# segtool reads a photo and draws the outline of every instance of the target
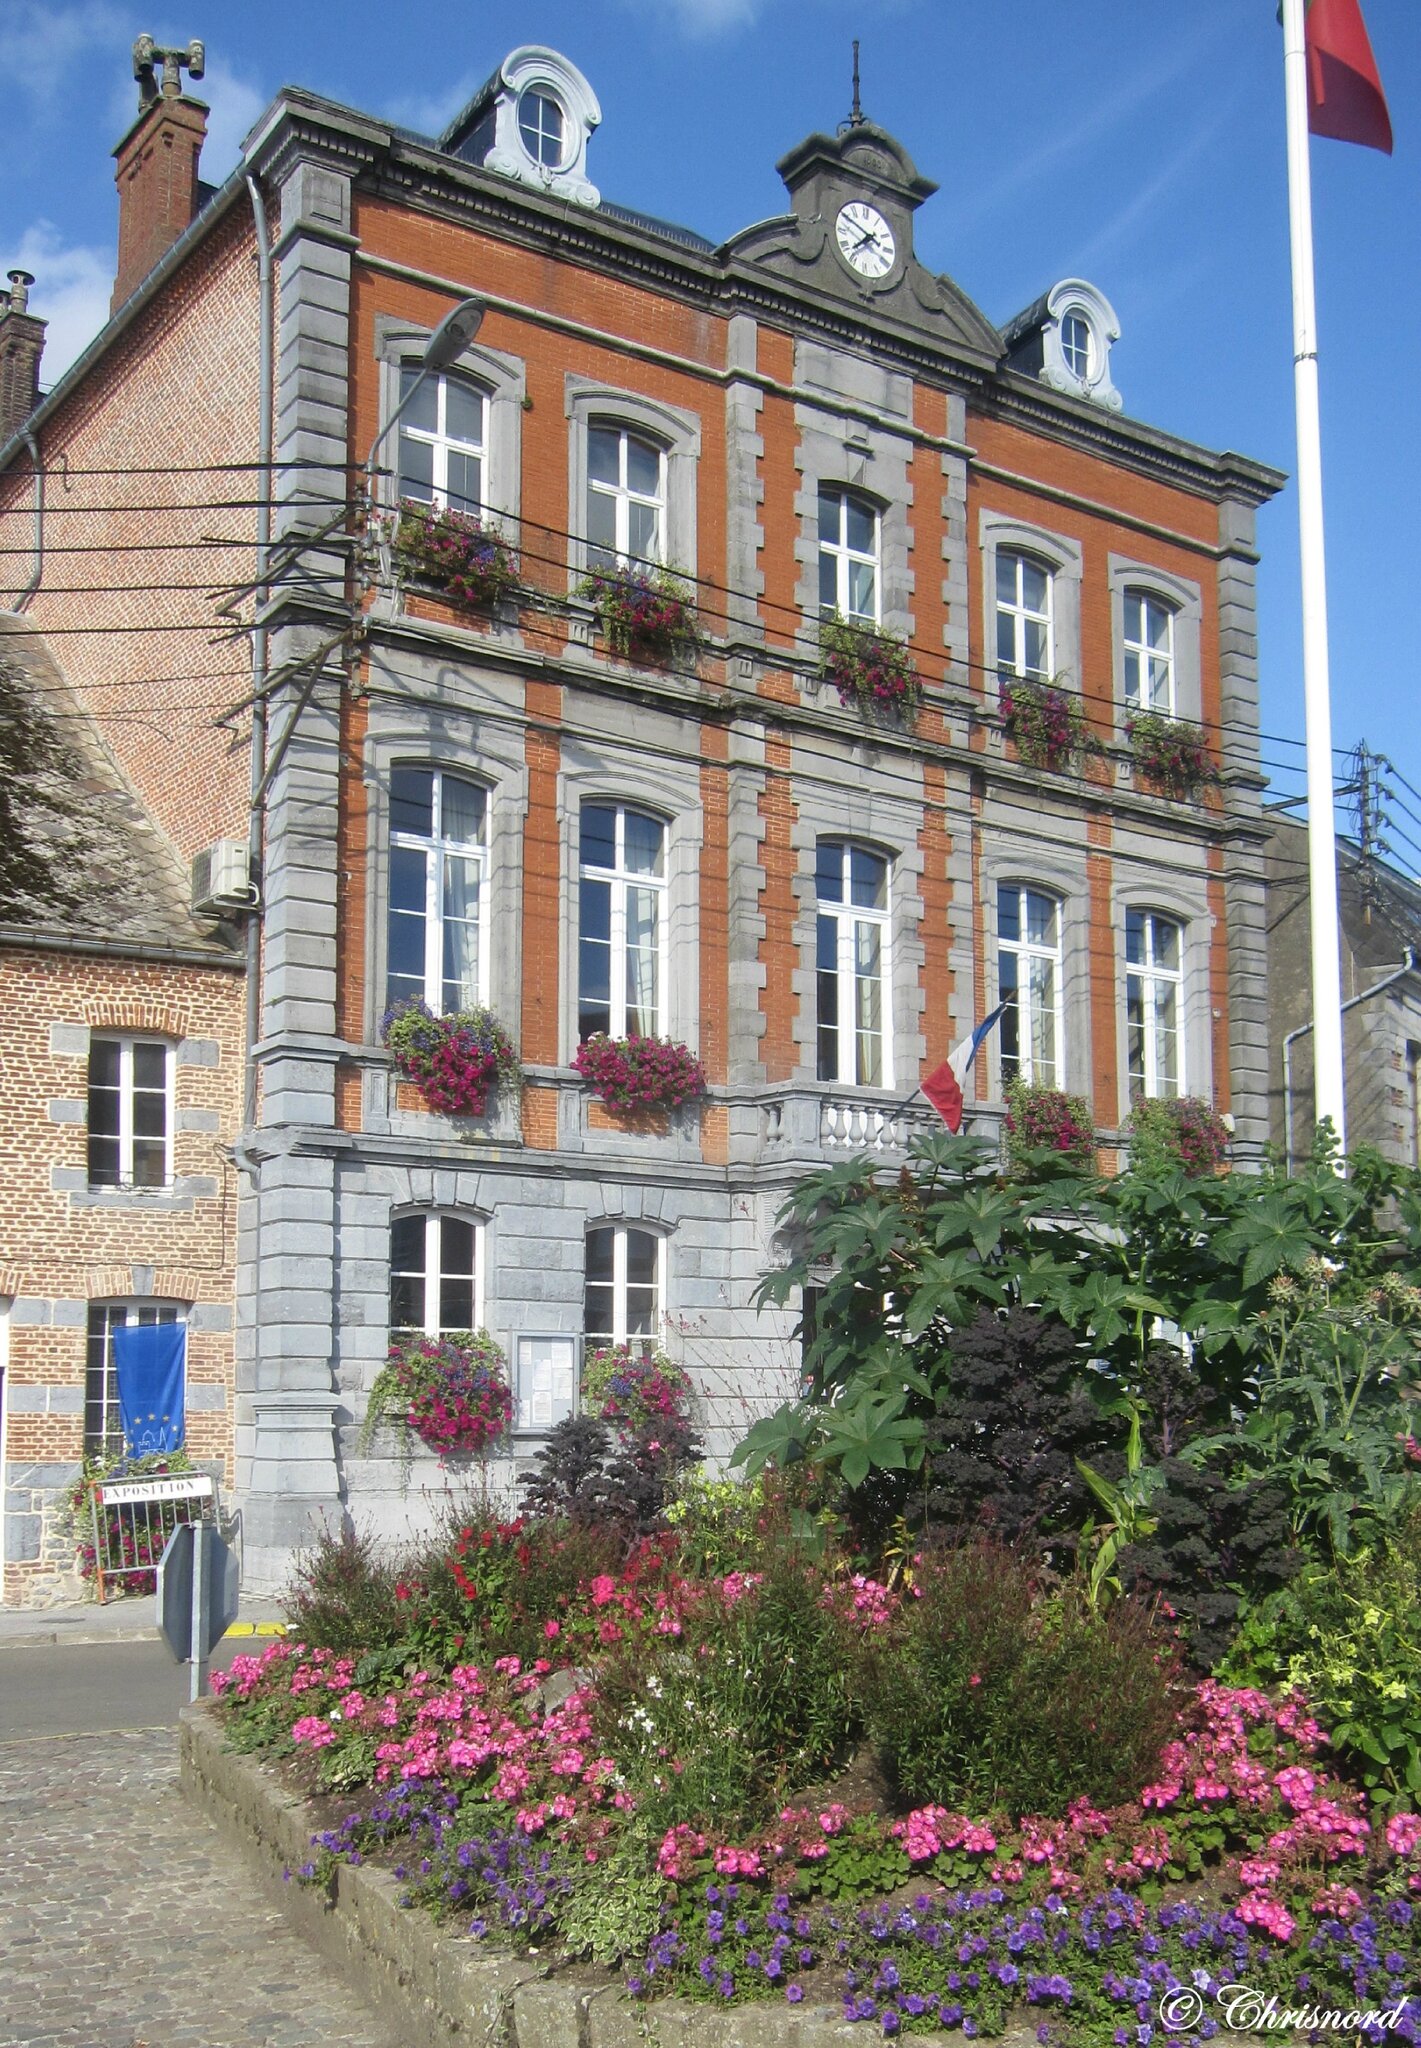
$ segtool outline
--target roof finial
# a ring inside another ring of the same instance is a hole
[[[855,38],[852,43],[853,57],[852,100],[850,119],[850,126],[863,125],[864,121],[860,98],[860,75],[859,54],[860,46],[859,39]]]

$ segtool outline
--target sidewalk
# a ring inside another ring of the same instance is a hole
[[[16,1609],[0,1607],[0,1650],[18,1646],[89,1645],[113,1642],[157,1639],[154,1595],[117,1597],[102,1605],[96,1602],[68,1603],[44,1609]],[[227,1633],[226,1642],[242,1636],[268,1637],[281,1632],[281,1608],[277,1601],[252,1600],[241,1603],[240,1618]]]

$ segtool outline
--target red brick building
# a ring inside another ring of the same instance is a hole
[[[934,191],[896,140],[864,120],[803,141],[781,161],[787,211],[717,246],[597,193],[593,88],[553,51],[515,51],[441,138],[415,137],[302,91],[284,91],[251,133],[240,170],[184,224],[152,172],[201,127],[175,69],[120,150],[122,204],[177,236],[146,275],[121,275],[111,324],[0,456],[0,537],[17,549],[36,521],[36,467],[69,483],[46,500],[43,569],[26,616],[65,641],[65,669],[161,831],[184,856],[255,824],[262,906],[256,1102],[241,1141],[243,1229],[237,1288],[238,1475],[253,1576],[271,1579],[314,1512],[403,1517],[388,1459],[359,1457],[353,1434],[393,1325],[488,1326],[511,1357],[525,1452],[574,1393],[579,1342],[660,1333],[694,1370],[717,1447],[793,1369],[792,1320],[753,1309],[784,1192],[805,1168],[854,1148],[900,1155],[916,1081],[1002,996],[1012,999],[1001,1035],[976,1070],[975,1125],[997,1129],[1010,1075],[1088,1095],[1108,1153],[1136,1092],[1200,1094],[1234,1117],[1243,1153],[1264,1137],[1265,1025],[1253,589],[1255,509],[1282,479],[1132,421],[1109,374],[1115,314],[1094,286],[1066,278],[1002,331],[913,254],[913,217]],[[417,992],[436,1008],[488,1004],[518,1042],[524,1085],[483,1120],[435,1116],[392,1071],[380,1024],[389,1000]],[[592,1029],[647,1032],[692,1046],[710,1083],[700,1112],[629,1121],[589,1097],[571,1063]],[[503,536],[517,587],[488,605],[454,605],[389,540],[397,498],[462,508]],[[589,571],[618,561],[676,572],[695,601],[699,652],[630,660],[583,588]],[[864,712],[821,678],[822,622],[833,614],[906,648],[922,690],[913,716]],[[1165,797],[1134,769],[1127,726],[1148,711],[1195,726],[1218,778],[1189,802]],[[257,720],[213,721],[248,694],[202,596],[221,583],[261,592]],[[1084,722],[1094,749],[1034,764],[1003,711],[1028,699]],[[484,318],[460,356],[415,386],[430,331],[471,294]],[[373,518],[362,507],[365,459],[384,430]],[[275,559],[257,554],[269,453]],[[123,713],[138,697],[156,712],[157,733]],[[139,222],[119,246],[155,254]],[[272,364],[267,446],[260,362]]]

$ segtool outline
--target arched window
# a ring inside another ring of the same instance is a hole
[[[387,1003],[421,997],[435,1013],[456,1012],[486,1000],[487,906],[485,885],[487,798],[484,788],[443,771],[414,767],[395,767],[390,776],[390,835]]]
[[[1175,611],[1159,597],[1146,590],[1127,588],[1123,594],[1124,622],[1124,681],[1126,704],[1134,709],[1175,716],[1176,706]]]
[[[401,368],[401,400],[413,396],[399,423],[398,495],[477,516],[484,510],[488,407],[487,396],[479,386],[454,373],[420,378],[415,365]]]
[[[84,1454],[116,1453],[123,1451],[123,1432],[119,1408],[117,1371],[114,1355],[113,1332],[121,1327],[146,1327],[186,1323],[187,1306],[178,1302],[141,1299],[90,1303],[88,1312],[84,1419]]]
[[[566,121],[562,104],[546,88],[528,88],[521,94],[518,104],[519,134],[529,155],[541,169],[556,170],[561,166],[565,152]]]
[[[584,801],[580,815],[580,847],[578,1033],[580,1041],[600,1032],[614,1036],[663,1036],[666,932],[666,827],[660,819],[623,805]]]
[[[588,564],[593,568],[629,563],[660,564],[665,560],[666,456],[664,449],[626,427],[606,420],[592,422],[587,433],[587,482],[586,535]]]
[[[1084,383],[1090,382],[1093,365],[1092,331],[1089,323],[1081,312],[1070,311],[1062,319],[1060,333],[1062,355],[1070,372]]]
[[[391,1333],[435,1335],[477,1329],[482,1321],[481,1280],[479,1265],[481,1226],[471,1218],[450,1213],[423,1211],[397,1216],[391,1224],[389,1329]]]
[[[1007,1006],[1000,1025],[1000,1059],[1003,1084],[1017,1078],[1027,1083],[1055,1088],[1063,1086],[1061,913],[1059,901],[1048,893],[1007,883],[998,889],[998,993]]]
[[[587,1347],[659,1342],[664,1307],[666,1240],[658,1234],[618,1223],[589,1229],[586,1235],[584,1313],[584,1334]]]
[[[869,500],[845,487],[821,487],[818,499],[819,595],[821,616],[839,616],[858,623],[876,625],[881,618],[881,526],[878,508]]]
[[[1131,909],[1126,912],[1126,1011],[1127,1071],[1131,1098],[1177,1097],[1185,1093],[1181,1033],[1183,930],[1178,922],[1153,911]]]
[[[849,841],[827,840],[819,843],[816,868],[817,927],[816,956],[818,1079],[871,1087],[891,1087],[889,878],[891,865],[885,856]]]
[[[1029,555],[1001,548],[996,554],[996,621],[997,667],[999,677],[1049,681],[1055,670],[1052,570]]]

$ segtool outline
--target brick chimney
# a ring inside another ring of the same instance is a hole
[[[140,88],[139,117],[114,151],[119,202],[118,260],[111,312],[123,304],[194,218],[199,204],[198,161],[206,130],[208,106],[182,93],[181,67],[199,79],[204,69],[204,46],[195,40],[185,50],[161,48],[146,34],[133,44],[133,69]],[[161,85],[154,73],[161,63]]]
[[[7,441],[25,422],[37,406],[39,394],[39,368],[47,323],[28,312],[28,294],[35,278],[19,269],[9,271],[10,291],[0,291],[0,443]]]

